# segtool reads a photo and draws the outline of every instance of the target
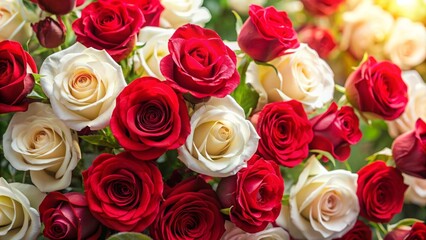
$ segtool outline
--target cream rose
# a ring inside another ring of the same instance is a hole
[[[426,109],[425,105],[426,101],[426,84],[418,72],[414,70],[409,71],[405,71],[401,74],[404,81],[408,87],[408,102],[404,112],[400,117],[392,121],[387,121],[390,136],[396,137],[403,133],[413,130],[417,119],[421,118],[426,121]]]
[[[403,174],[404,179],[404,183],[408,185],[409,186],[405,193],[405,202],[410,203],[412,203],[422,207],[426,206],[426,179],[417,178],[406,174]]]
[[[165,8],[160,17],[160,27],[168,28],[172,28],[176,29],[185,24],[190,23],[202,26],[206,23],[211,20],[211,15],[207,8],[203,7],[202,8],[203,0],[161,0],[161,3]]]
[[[327,103],[332,100],[334,91],[334,76],[333,72],[327,63],[319,57],[316,51],[312,49],[306,44],[301,44],[299,48],[291,50],[287,54],[275,59],[270,62],[277,70],[281,76],[278,76],[273,67],[258,65],[252,62],[249,66],[247,73],[246,82],[252,85],[260,95],[257,109],[259,110],[267,103],[272,102],[285,101],[293,99],[297,100],[304,104],[306,110],[309,111],[322,107]]]
[[[278,225],[288,230],[291,236],[297,239],[332,239],[341,237],[354,226],[360,210],[358,200],[356,193],[357,187],[357,175],[345,170],[339,170],[327,171],[313,155],[308,161],[304,169],[300,175],[296,185],[292,186],[290,190],[289,206],[283,205],[280,215],[276,221]]]
[[[133,59],[134,61],[134,68],[137,74],[141,76],[151,76],[163,80],[165,79],[160,70],[160,62],[162,58],[169,54],[168,45],[168,40],[173,34],[175,30],[173,29],[167,29],[156,27],[145,27],[141,29],[139,35],[138,42],[145,44],[142,48],[137,51]]]
[[[227,1],[230,8],[238,12],[238,13],[248,15],[249,6],[252,4],[261,5],[265,4],[266,2],[266,0],[229,0]]]
[[[224,233],[221,238],[221,240],[290,240],[290,237],[287,232],[283,229],[279,227],[273,227],[270,223],[265,229],[265,230],[255,233],[251,234],[244,231],[236,226],[232,222],[228,221],[225,222],[225,227],[226,231]]]
[[[183,146],[178,149],[179,154],[178,158],[190,169],[196,172],[210,176],[217,177],[224,177],[236,174],[242,168],[247,166],[247,162],[257,149],[259,137],[250,121],[246,120],[243,109],[238,105],[232,97],[228,96],[224,98],[211,98],[208,102],[198,104],[190,120],[191,128],[191,132]]]
[[[0,239],[17,240],[29,240],[36,239],[40,232],[41,228],[40,217],[38,212],[38,208],[45,196],[45,194],[41,193],[37,188],[31,185],[18,183],[13,183],[9,184],[4,178],[0,178]]]
[[[361,59],[366,51],[369,55],[373,55],[377,59],[383,59],[383,45],[386,38],[393,26],[393,16],[381,8],[368,2],[364,2],[356,7],[354,10],[343,13],[343,32],[341,42],[341,48],[344,50],[348,50],[356,59]]]
[[[121,68],[104,50],[100,51],[92,48],[86,48],[81,43],[77,43],[66,49],[53,54],[46,58],[42,65],[40,70],[41,78],[41,84],[44,92],[50,100],[53,110],[57,116],[67,124],[71,129],[79,131],[87,126],[92,130],[102,129],[108,125],[115,105],[115,100],[118,95],[126,84]]]
[[[31,179],[35,186],[43,192],[49,192],[64,189],[70,185],[72,176],[72,171],[76,167],[81,155],[77,135],[73,132],[59,119],[58,119],[49,105],[41,103],[32,103],[26,112],[17,113],[13,116],[3,137],[4,156],[15,169],[23,171],[29,171]]]
[[[37,21],[37,14],[30,11],[26,9],[23,3],[23,0],[0,0],[0,41],[7,40],[12,40],[17,41],[23,44],[28,41],[32,33],[30,23]]]
[[[404,18],[398,18],[395,23],[391,33],[388,39],[385,44],[384,48],[386,56],[394,63],[398,65],[402,69],[409,69],[423,62],[426,58],[426,29],[424,25],[418,22],[412,22],[411,20]]]

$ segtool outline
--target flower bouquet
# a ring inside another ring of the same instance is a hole
[[[394,1],[368,0],[295,0],[287,1],[245,0],[62,0],[0,0],[0,149],[0,239],[260,239],[386,239],[426,239],[426,82],[426,3],[421,0]]]

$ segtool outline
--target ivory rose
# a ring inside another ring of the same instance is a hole
[[[32,33],[30,22],[34,22],[38,20],[37,14],[26,9],[24,5],[23,0],[0,0],[0,41],[7,40],[12,40],[17,41],[23,44],[28,41]]]
[[[81,155],[77,137],[60,119],[58,119],[49,105],[41,103],[32,103],[26,112],[17,113],[13,116],[3,137],[4,156],[10,163],[15,168],[22,171],[29,171],[31,179],[35,186],[43,192],[49,192],[64,189],[70,185],[72,176],[72,171],[76,167]]]
[[[240,14],[247,15],[249,10],[249,6],[252,4],[261,5],[263,5],[268,1],[264,0],[227,0],[227,2],[230,8],[236,11]]]
[[[306,44],[302,43],[299,48],[292,50],[286,54],[269,62],[276,68],[281,76],[278,76],[274,69],[269,66],[262,66],[251,63],[247,72],[247,83],[251,84],[259,93],[259,102],[257,108],[260,110],[266,103],[271,102],[285,101],[293,99],[301,102],[308,111],[322,107],[327,103],[332,100],[334,89],[334,76],[333,72],[327,63],[319,57],[317,53]]]
[[[161,3],[165,8],[160,17],[160,27],[167,28],[172,28],[176,29],[185,24],[190,23],[202,26],[206,23],[211,20],[211,15],[208,9],[202,6],[204,0],[161,0]]]
[[[75,130],[81,130],[87,126],[92,130],[97,130],[106,127],[109,123],[113,109],[115,108],[115,100],[118,95],[126,84],[121,68],[104,50],[98,50],[91,48],[86,48],[78,42],[72,46],[64,50],[55,53],[46,58],[42,65],[40,70],[41,78],[41,85],[45,93],[50,100],[53,110],[58,117],[65,122],[68,127]]]
[[[210,176],[217,177],[224,177],[236,174],[242,168],[247,166],[247,162],[257,149],[259,138],[251,122],[245,119],[245,115],[243,110],[230,95],[223,98],[216,98],[212,97],[208,102],[198,104],[190,120],[191,128],[191,132],[187,138],[185,144],[178,149],[179,154],[178,158],[190,169],[196,172]]]
[[[300,239],[332,239],[341,237],[353,227],[357,219],[360,210],[356,193],[357,189],[357,175],[345,170],[340,170],[327,171],[313,155],[308,161],[297,182],[290,190],[289,206],[283,205],[280,216],[276,220],[278,225],[285,228],[293,238]]]
[[[290,236],[288,234],[283,228],[279,227],[273,227],[271,223],[267,226],[265,230],[260,231],[256,233],[248,233],[239,228],[229,221],[225,221],[225,232],[222,236],[221,240],[257,240],[261,239],[276,240],[290,240]]]
[[[8,183],[4,178],[0,177],[0,239],[36,239],[40,232],[41,225],[38,210],[38,208],[45,195],[39,191],[36,187],[28,184],[14,183]]]

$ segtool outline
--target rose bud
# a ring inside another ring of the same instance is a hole
[[[302,0],[302,2],[306,11],[313,15],[323,16],[327,16],[332,14],[337,11],[337,10],[340,5],[340,4],[344,2],[344,0]]]
[[[306,25],[298,30],[298,35],[300,42],[308,43],[308,46],[315,50],[319,55],[323,59],[327,58],[334,48],[336,47],[336,43],[331,33],[328,29],[317,26],[311,25]]]
[[[37,2],[39,6],[41,9],[56,15],[64,15],[72,11],[76,5],[76,0],[38,0]]]
[[[396,167],[406,174],[419,178],[426,179],[426,124],[423,120],[419,118],[416,122],[415,129],[409,132],[403,134],[396,138],[393,143],[392,148],[392,154],[395,161]]]
[[[403,240],[407,238],[405,238],[409,233],[411,228],[407,226],[401,226],[403,227],[399,227],[391,231],[385,235],[384,240]]]
[[[43,231],[44,236],[50,239],[98,239],[102,232],[102,225],[94,218],[89,210],[85,195],[81,193],[73,192],[63,194],[59,192],[50,192],[42,202],[39,208],[41,220],[45,227]]]
[[[49,17],[45,18],[45,19],[38,22],[32,25],[33,29],[35,32],[40,44],[44,47],[47,48],[55,48],[61,45],[65,40],[65,28],[59,23],[53,19]]]

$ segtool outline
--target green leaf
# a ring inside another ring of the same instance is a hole
[[[243,24],[242,18],[240,16],[236,11],[232,10],[232,12],[234,15],[236,19],[236,25],[235,27],[237,35],[239,35],[240,32]]]
[[[122,232],[113,235],[106,239],[109,240],[152,240],[152,238],[146,235],[141,233],[127,232]]]
[[[402,226],[411,226],[417,222],[423,222],[423,221],[418,219],[412,218],[407,218],[403,219],[394,224],[392,224],[387,226],[387,230],[388,232],[392,231],[392,230]]]
[[[33,73],[32,75],[34,79],[35,82],[33,90],[26,96],[32,99],[48,100],[46,99],[48,99],[46,95],[45,95],[40,83],[41,75],[39,74],[35,74]]]
[[[253,110],[257,105],[259,95],[250,85],[244,84],[240,84],[231,94],[231,95],[236,101],[244,110],[246,116],[249,116]]]
[[[391,160],[393,159],[392,154],[392,150],[390,148],[386,147],[380,151],[373,154],[367,157],[366,159],[369,163],[373,162],[377,160],[382,160],[386,162]]]
[[[106,147],[109,148],[113,149],[117,149],[121,147],[117,141],[114,137],[110,129],[106,128],[99,131],[98,130],[98,134],[92,135],[90,135],[80,136],[81,139],[93,145]]]

